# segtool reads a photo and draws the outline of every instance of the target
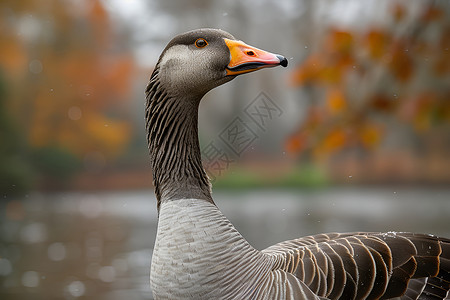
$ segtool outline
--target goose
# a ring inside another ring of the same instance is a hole
[[[365,232],[320,234],[282,242],[260,251],[250,245],[218,208],[212,198],[210,181],[202,165],[198,136],[198,109],[200,101],[207,92],[243,74],[279,65],[286,67],[288,63],[285,57],[256,48],[236,39],[229,33],[216,29],[198,29],[181,34],[173,38],[164,49],[157,63],[146,88],[146,104],[145,113],[148,144],[158,212],[158,227],[151,264],[150,284],[155,299],[403,299],[449,299],[450,271],[450,240],[425,234],[388,232],[384,233]]]

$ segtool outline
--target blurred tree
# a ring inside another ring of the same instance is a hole
[[[356,149],[361,153],[369,153],[380,146],[387,135],[392,134],[394,127],[408,126],[414,134],[413,139],[421,139],[425,148],[412,150],[426,152],[435,151],[430,139],[437,135],[447,140],[444,147],[448,147],[449,141],[443,132],[448,132],[450,122],[450,37],[450,13],[448,4],[441,1],[424,1],[421,12],[415,15],[399,2],[393,2],[386,18],[390,18],[388,26],[373,25],[368,27],[349,30],[330,26],[326,34],[319,38],[317,50],[310,54],[301,65],[297,67],[291,77],[293,85],[314,91],[314,95],[320,95],[319,101],[311,103],[306,119],[287,141],[287,150],[298,155],[306,153],[320,160],[330,158],[348,149]]]
[[[123,152],[129,139],[131,129],[127,119],[126,104],[124,100],[130,97],[130,77],[134,67],[132,55],[126,48],[126,38],[121,42],[115,34],[102,1],[66,1],[52,0],[44,1],[32,0],[18,1],[6,0],[1,2],[0,9],[3,15],[0,21],[0,67],[7,76],[12,91],[5,100],[9,110],[13,112],[23,136],[33,149],[31,159],[37,167],[37,171],[53,178],[64,178],[76,171],[74,158],[88,164],[92,162],[92,156],[102,160],[113,159]]]
[[[4,197],[14,195],[20,195],[27,191],[31,186],[31,182],[33,177],[33,173],[30,167],[26,164],[22,158],[23,146],[24,142],[22,138],[18,133],[17,128],[8,114],[6,102],[7,91],[5,78],[0,69],[0,153],[0,197]]]
[[[42,148],[34,149],[30,155],[31,164],[38,173],[43,174],[43,179],[49,179],[56,185],[64,185],[69,178],[80,168],[80,162],[74,154],[67,150],[56,146],[47,146]]]

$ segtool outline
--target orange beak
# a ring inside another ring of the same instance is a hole
[[[255,71],[263,68],[274,67],[280,65],[285,67],[289,64],[286,58],[280,55],[275,54],[250,46],[241,41],[231,40],[224,37],[224,40],[229,49],[231,58],[229,63],[226,69],[227,75],[238,75]]]

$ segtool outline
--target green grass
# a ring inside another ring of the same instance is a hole
[[[213,183],[214,188],[220,189],[224,188],[229,189],[242,189],[265,188],[287,188],[291,189],[300,188],[319,188],[329,184],[326,174],[322,171],[312,166],[304,166],[300,167],[294,167],[289,172],[283,173],[278,176],[268,176],[248,169],[240,168],[234,168],[222,176],[218,177]]]

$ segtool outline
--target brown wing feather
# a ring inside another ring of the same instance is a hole
[[[401,297],[397,299],[449,299],[450,279],[450,240],[429,235],[406,233],[393,233],[368,233],[322,234],[283,242],[267,248],[262,252],[273,255],[283,255],[287,261],[281,269],[294,275],[310,288],[316,295],[330,299],[388,299]]]

